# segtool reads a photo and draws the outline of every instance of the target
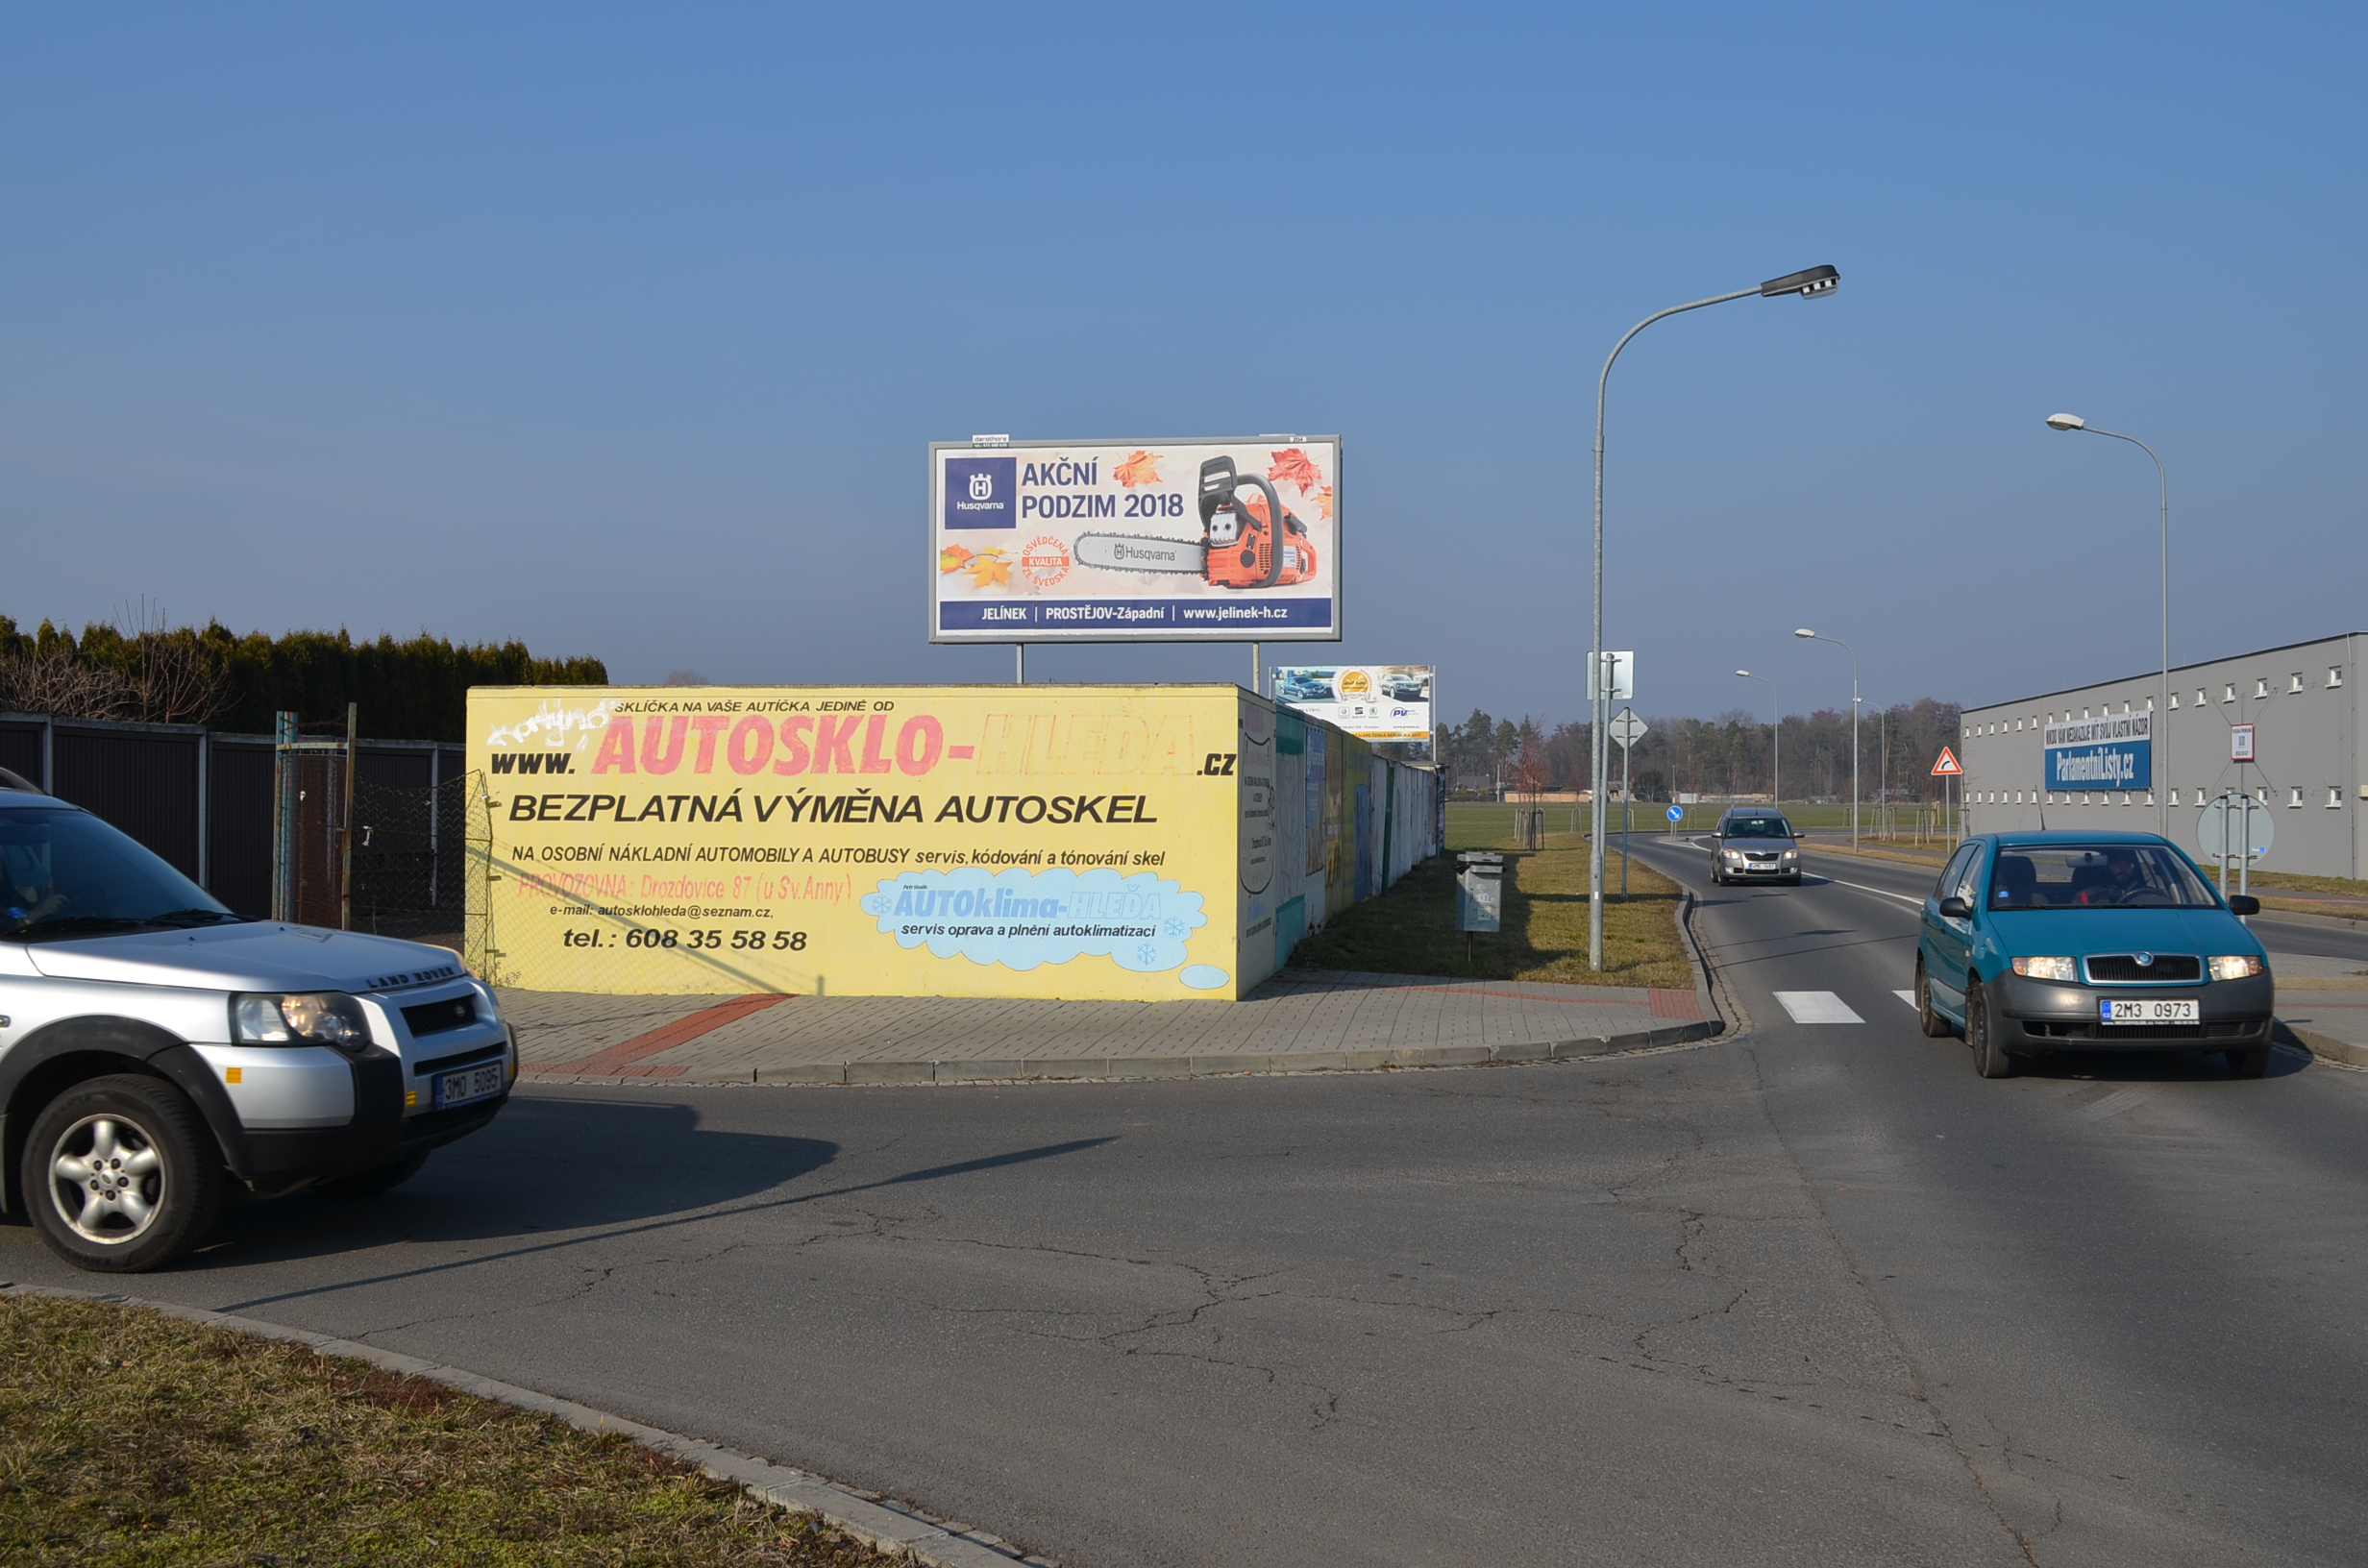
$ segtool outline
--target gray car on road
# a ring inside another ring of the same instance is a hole
[[[1802,881],[1798,839],[1794,827],[1779,809],[1768,807],[1732,807],[1721,816],[1713,845],[1713,880],[1720,885],[1752,881],[1783,881],[1796,886]]]

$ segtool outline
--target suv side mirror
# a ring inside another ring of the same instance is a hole
[[[1944,918],[1958,919],[1971,919],[1972,911],[1967,901],[1961,896],[1952,895],[1939,900],[1938,913]]]
[[[2237,894],[2228,895],[2227,902],[2231,912],[2240,917],[2258,915],[2261,906],[2258,898],[2249,894]]]

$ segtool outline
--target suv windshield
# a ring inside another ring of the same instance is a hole
[[[1788,821],[1779,816],[1756,816],[1726,819],[1719,826],[1719,837],[1749,838],[1789,838],[1794,836]]]
[[[0,808],[0,938],[19,941],[94,935],[156,925],[210,924],[240,919],[156,854],[93,815],[72,808]]]
[[[1992,872],[1988,907],[1994,910],[2115,907],[2217,908],[2218,900],[2181,854],[2164,845],[2009,845],[2000,848]]]

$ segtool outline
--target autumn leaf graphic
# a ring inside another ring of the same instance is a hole
[[[939,557],[941,574],[949,574],[962,569],[972,557],[972,552],[959,545],[950,545],[941,550]]]
[[[967,568],[972,574],[974,586],[981,589],[994,585],[1009,586],[1010,577],[1010,562],[1003,558],[1005,552],[999,549],[990,549],[979,553],[969,562]]]
[[[1131,488],[1161,482],[1156,464],[1164,460],[1162,455],[1139,450],[1113,471],[1113,478],[1123,487]]]
[[[1322,483],[1322,475],[1301,449],[1295,447],[1270,453],[1275,459],[1267,476],[1270,481],[1276,483],[1293,483],[1298,485],[1302,498],[1312,493]]]
[[[1318,492],[1320,520],[1327,522],[1333,521],[1334,511],[1333,487],[1326,485]]]

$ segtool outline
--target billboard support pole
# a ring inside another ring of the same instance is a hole
[[[1025,684],[1024,661],[1025,644],[1015,644],[1016,664],[1015,669],[1015,684]]]
[[[1254,695],[1263,695],[1262,650],[1262,644],[1254,641],[1251,646],[1252,649],[1252,679],[1250,689]]]

